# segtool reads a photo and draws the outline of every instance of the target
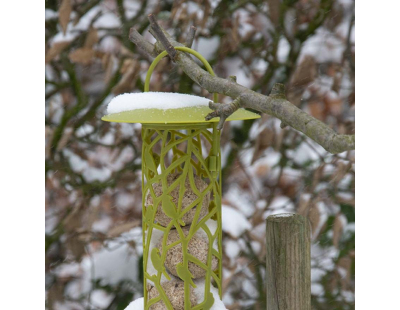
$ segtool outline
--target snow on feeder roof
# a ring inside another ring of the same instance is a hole
[[[107,111],[108,115],[105,115],[101,120],[112,122],[137,123],[164,123],[192,123],[219,122],[219,117],[215,118],[205,122],[205,116],[213,111],[208,106],[210,100],[206,98],[187,94],[159,92],[146,92],[144,93],[133,93],[120,95],[112,99],[108,106]],[[243,109],[239,109],[228,117],[226,121],[237,120],[255,119],[261,117],[257,114]]]

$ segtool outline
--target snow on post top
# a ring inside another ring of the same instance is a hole
[[[213,100],[208,99],[208,98],[185,94],[165,92],[146,92],[142,93],[128,93],[119,95],[112,99],[107,108],[107,113],[111,114],[140,109],[158,109],[162,110],[175,109],[189,107],[203,106],[208,107],[209,102]]]
[[[282,213],[273,215],[272,216],[276,218],[283,217],[281,218],[286,217],[293,217],[291,216],[295,215],[295,213]]]

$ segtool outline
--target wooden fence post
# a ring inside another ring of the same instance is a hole
[[[273,215],[267,218],[266,229],[266,266],[267,310],[311,310],[311,271],[310,248],[310,225],[308,219],[298,214],[287,213],[283,214]]]

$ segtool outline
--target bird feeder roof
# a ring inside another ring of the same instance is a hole
[[[126,123],[161,124],[196,123],[211,123],[219,121],[219,116],[208,121],[205,120],[205,116],[211,112],[213,112],[208,106],[210,99],[202,97],[191,95],[176,93],[152,92],[146,92],[144,93],[133,93],[120,95],[111,100],[107,108],[107,115],[103,116],[102,121]],[[227,118],[227,121],[236,120],[259,119],[261,117],[257,114],[240,108]]]

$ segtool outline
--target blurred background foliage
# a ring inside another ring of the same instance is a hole
[[[286,83],[287,97],[291,102],[343,134],[353,134],[355,101],[354,82],[354,2],[350,0],[299,0],[235,1],[215,0],[199,1],[109,0],[46,0],[45,36],[46,40],[46,297],[47,308],[59,310],[104,309],[123,309],[142,294],[141,253],[141,124],[114,124],[100,121],[108,102],[119,93],[143,91],[144,76],[151,60],[129,41],[129,28],[134,27],[148,39],[155,41],[147,31],[149,24],[146,14],[155,13],[160,22],[178,41],[184,42],[190,25],[197,26],[196,38],[192,47],[204,55],[218,76],[236,75],[238,83],[264,94],[269,94],[273,83]],[[303,135],[289,128],[281,129],[279,121],[264,114],[260,120],[227,123],[222,133],[223,192],[223,218],[236,217],[237,224],[224,220],[224,301],[229,309],[265,309],[265,220],[268,215],[285,212],[296,212],[308,217],[312,225],[312,309],[354,309],[354,263],[355,249],[354,152],[331,155]],[[157,66],[150,88],[156,91],[178,92],[209,96],[207,92],[200,89],[166,58]],[[230,98],[220,97],[221,102],[230,102]]]

